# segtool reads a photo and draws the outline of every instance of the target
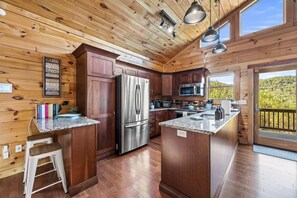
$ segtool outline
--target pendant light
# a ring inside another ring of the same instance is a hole
[[[202,41],[205,42],[211,42],[217,40],[219,37],[219,35],[217,31],[212,27],[211,18],[212,13],[211,2],[213,0],[210,0],[210,26],[204,35],[203,34]]]
[[[202,6],[198,4],[199,3],[195,0],[194,1],[191,5],[186,12],[186,13],[183,20],[186,24],[195,24],[204,20],[206,16],[206,14]]]
[[[216,54],[221,53],[227,51],[227,47],[220,41],[220,37],[219,36],[218,40],[217,44],[215,46],[212,51],[213,54]],[[220,36],[220,0],[218,0],[219,4],[218,8],[219,10],[218,9],[219,19],[219,27],[218,32],[219,30],[219,34]]]

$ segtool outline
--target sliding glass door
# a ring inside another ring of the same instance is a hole
[[[259,69],[254,69],[254,143],[288,150],[297,151],[296,114],[296,66],[283,66],[281,67],[275,67]]]

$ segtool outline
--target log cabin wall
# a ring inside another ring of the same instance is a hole
[[[20,144],[25,145],[26,136],[28,135],[27,128],[29,121],[34,115],[35,104],[44,103],[61,103],[65,100],[69,101],[69,105],[62,108],[65,113],[71,107],[76,105],[76,87],[75,83],[76,75],[76,66],[75,59],[71,54],[82,42],[105,50],[120,54],[119,60],[132,63],[145,68],[150,68],[159,71],[163,71],[163,65],[155,62],[151,62],[139,55],[73,29],[67,27],[56,22],[52,21],[6,3],[0,1],[0,7],[6,10],[6,16],[0,18],[0,83],[9,83],[13,84],[13,92],[10,94],[0,94],[0,178],[6,177],[17,173],[23,171],[24,155],[24,146],[23,152],[15,153],[15,146]],[[62,75],[62,94],[60,98],[44,98],[42,95],[42,56],[46,56],[61,59]],[[3,145],[9,145],[10,151],[10,157],[4,161],[2,155],[2,149]]]
[[[295,58],[297,57],[297,8],[296,1],[287,0],[286,5],[286,24],[257,32],[239,38],[239,23],[238,21],[239,11],[250,3],[251,1],[246,3],[225,18],[223,22],[229,20],[231,27],[231,40],[225,43],[228,49],[227,52],[217,55],[211,54],[212,47],[200,48],[200,37],[198,39],[174,57],[163,67],[166,72],[174,72],[187,70],[197,68],[205,67],[212,73],[228,71],[234,71],[238,78],[236,82],[240,85],[235,91],[235,99],[243,99],[247,100],[247,105],[241,105],[241,115],[239,119],[240,125],[239,132],[240,130],[239,138],[241,143],[253,144],[253,122],[252,117],[253,83],[251,77],[254,71],[248,70],[248,65],[264,63]]]

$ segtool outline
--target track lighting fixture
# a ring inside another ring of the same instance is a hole
[[[167,27],[167,31],[170,33],[172,33],[174,28],[172,28],[174,27],[168,24]]]
[[[162,18],[162,20],[159,26],[161,28],[168,28],[166,29],[168,33],[172,33],[172,36],[175,37],[176,37],[176,33],[174,29],[174,27],[176,24],[176,23],[163,9],[160,13],[160,15]]]
[[[195,24],[204,20],[206,16],[206,14],[202,6],[198,4],[199,3],[195,0],[194,1],[191,5],[186,12],[185,17],[184,15],[183,21],[187,24]]]
[[[0,9],[0,16],[5,16],[6,14],[5,10],[1,8]]]
[[[163,28],[165,22],[163,18],[162,19],[162,20],[159,26],[161,28]]]
[[[177,37],[176,36],[176,32],[175,29],[172,33],[173,38]]]

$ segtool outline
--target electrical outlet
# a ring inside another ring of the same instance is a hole
[[[8,159],[9,157],[9,146],[8,145],[4,145],[2,149],[2,153],[3,159]]]
[[[22,145],[16,145],[15,147],[15,151],[16,153],[21,152],[22,152]]]
[[[187,131],[179,130],[177,130],[177,136],[186,138],[187,136]]]
[[[245,105],[247,104],[247,100],[242,100],[244,99],[240,100],[239,99],[238,104]]]

